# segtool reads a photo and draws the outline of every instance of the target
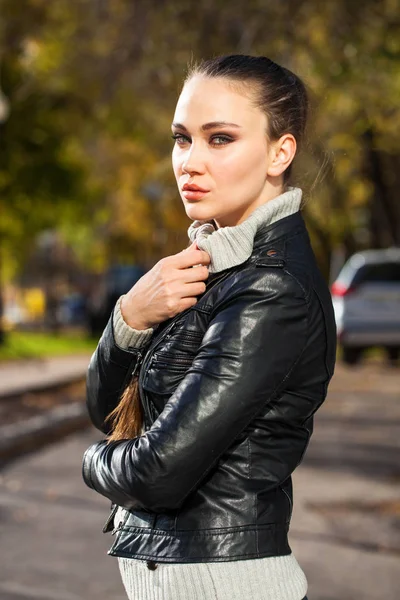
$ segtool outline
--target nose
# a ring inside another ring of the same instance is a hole
[[[185,154],[182,164],[182,171],[190,175],[196,173],[200,174],[205,172],[205,158],[199,145],[195,145],[193,141],[190,147]]]

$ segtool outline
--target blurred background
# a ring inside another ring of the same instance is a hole
[[[100,522],[109,507],[82,487],[79,470],[82,451],[98,435],[89,428],[84,410],[84,375],[89,359],[117,298],[162,257],[186,248],[188,224],[172,172],[170,125],[188,61],[221,54],[240,53],[266,55],[300,75],[308,87],[311,103],[307,144],[297,159],[292,182],[305,190],[304,214],[321,270],[331,287],[340,341],[338,366],[328,399],[316,419],[316,431],[305,462],[299,469],[292,546],[310,581],[310,600],[399,598],[400,414],[399,372],[400,334],[400,9],[399,0],[285,0],[212,0],[146,0],[0,0],[0,438],[0,535],[10,546],[1,561],[6,569],[0,595],[5,600],[30,598],[75,599],[124,598],[113,560],[105,557]],[[23,553],[27,567],[22,574],[16,567]],[[82,557],[91,557],[84,570]],[[62,531],[62,545],[54,532]]]

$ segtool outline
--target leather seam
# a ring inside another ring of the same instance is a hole
[[[305,231],[305,226],[304,221],[296,225],[280,235],[274,237],[273,235],[268,239],[266,243],[262,244],[262,243],[255,245],[255,251],[262,247],[268,247],[269,245],[273,245],[277,242],[285,238],[289,239]],[[282,219],[271,225],[274,225],[278,223],[282,223],[283,219],[289,219],[294,215],[290,215]]]
[[[222,557],[218,557],[202,556],[190,557],[190,561],[185,557],[184,563],[193,562],[200,560],[205,560],[209,562],[225,562],[240,558],[258,558],[272,556],[287,556],[291,554],[291,552],[282,554],[260,553],[256,553],[252,553],[240,554],[236,554]],[[133,555],[135,558],[142,559],[140,558],[146,559],[148,558],[157,560],[159,564],[160,564],[166,560],[160,561],[160,557],[153,554],[146,554],[140,553]],[[132,557],[132,553],[126,552],[122,550],[117,550],[118,554],[114,551],[115,554],[125,557],[133,558]],[[176,561],[176,556],[162,556],[163,559],[175,559],[172,564],[184,564]]]
[[[248,455],[248,462],[249,460],[248,469],[248,479],[251,479],[252,464],[251,447],[250,437],[248,435],[247,439]]]
[[[258,530],[265,531],[274,530],[286,531],[286,523],[279,524],[275,522],[270,522],[272,523],[258,525],[249,527],[243,526],[223,528],[216,528],[215,531],[211,530],[203,530],[193,529],[177,530],[170,533],[165,530],[148,527],[144,528],[131,525],[124,523],[122,530],[132,533],[136,532],[145,535],[150,535],[163,536],[167,538],[176,538],[189,536],[196,538],[222,536],[239,533],[245,534],[248,533],[254,533]]]
[[[290,277],[295,281],[302,291],[304,298],[308,309],[310,302],[310,294],[307,294],[307,293],[304,287],[297,277],[290,271],[289,270],[284,268],[283,271]]]

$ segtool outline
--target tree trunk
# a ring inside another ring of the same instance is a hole
[[[376,145],[375,133],[371,127],[364,134],[363,139],[366,155],[366,172],[372,183],[374,191],[371,197],[370,204],[369,225],[371,237],[371,246],[375,248],[383,248],[400,244],[399,217],[396,208],[395,202],[398,202],[397,198],[391,192],[391,187],[387,177],[384,166],[384,159],[383,152],[378,149]]]

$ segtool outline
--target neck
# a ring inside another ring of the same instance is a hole
[[[253,249],[254,238],[259,227],[267,224],[271,224],[298,211],[300,207],[302,192],[299,188],[289,188],[286,192],[259,206],[241,223],[234,226],[227,226],[215,229],[214,222],[196,221],[188,228],[188,234],[192,242],[196,241],[199,248],[208,252],[211,258],[210,273],[214,273],[242,263],[250,257]]]
[[[252,204],[245,208],[242,208],[235,212],[221,219],[213,219],[218,229],[223,227],[230,226],[230,227],[238,225],[244,221],[259,207],[276,198],[284,192],[284,187],[281,181],[273,183],[269,181],[267,181],[263,192]]]

